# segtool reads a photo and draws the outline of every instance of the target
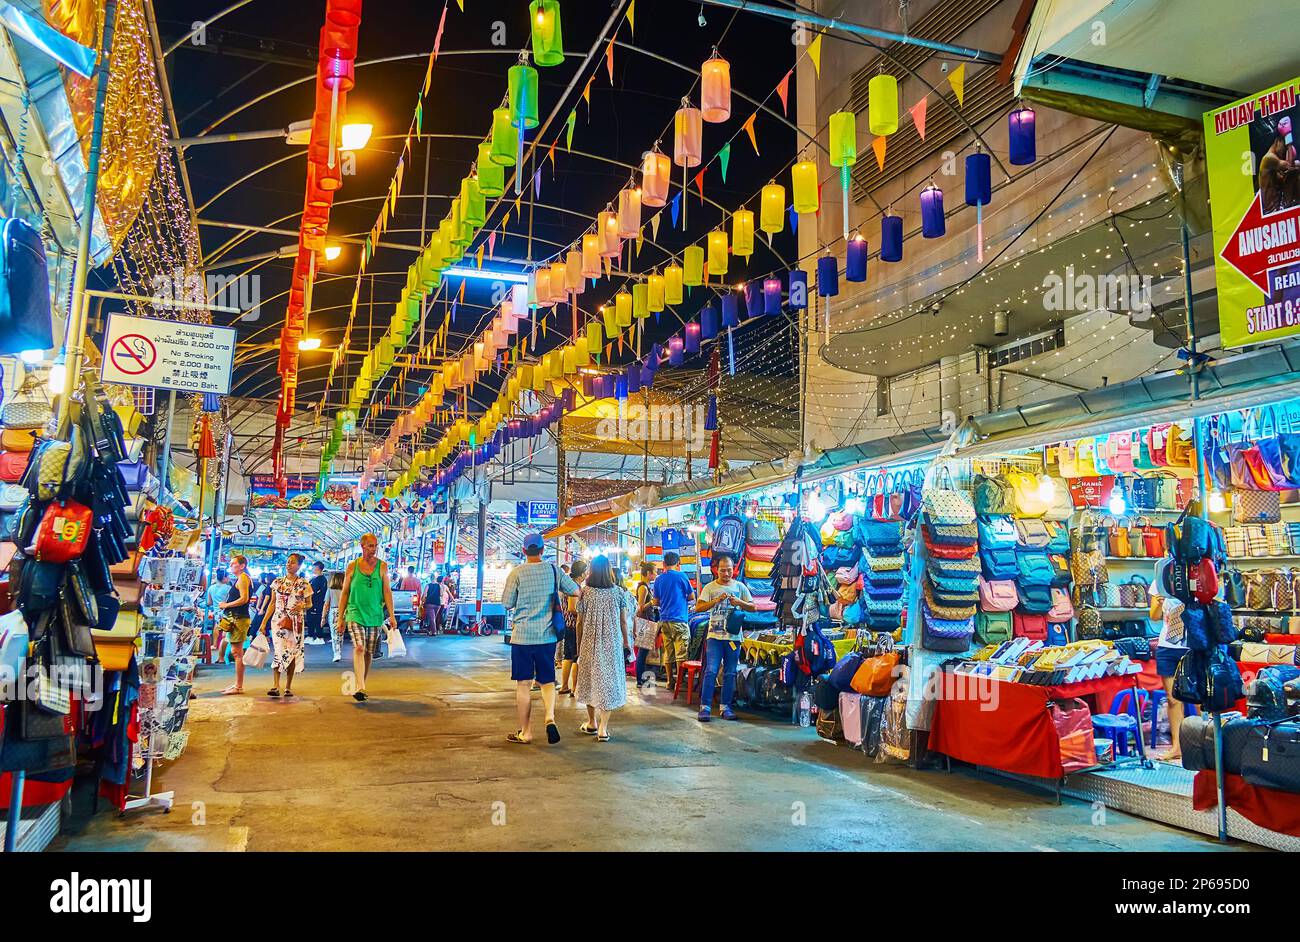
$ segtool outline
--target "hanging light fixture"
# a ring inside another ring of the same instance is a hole
[[[760,203],[760,229],[770,236],[783,231],[785,220],[785,189],[782,185],[771,182],[762,188]]]
[[[704,121],[712,123],[723,123],[731,116],[731,84],[729,63],[720,57],[715,46],[711,58],[703,64],[701,72],[701,114]]]
[[[733,215],[731,236],[732,254],[747,259],[753,254],[754,224],[754,216],[752,212],[742,208]]]
[[[559,0],[532,0],[529,6],[530,14],[533,58],[537,65],[547,67],[563,64],[564,57]]]
[[[780,316],[782,304],[782,283],[778,277],[767,277],[763,283],[763,313],[768,316]]]
[[[593,233],[586,233],[582,238],[582,274],[584,278],[597,279],[603,274],[600,250],[600,237]]]
[[[674,117],[674,163],[683,168],[682,187],[683,196],[687,191],[687,169],[700,165],[702,158],[702,116],[699,110],[691,105],[689,99],[683,98],[681,104]],[[682,199],[682,227],[685,228],[687,211],[689,200]]]
[[[647,304],[649,312],[657,314],[665,310],[665,279],[663,275],[653,272],[647,279]]]
[[[710,276],[722,276],[726,274],[728,266],[728,237],[724,230],[719,229],[709,233],[707,239],[708,251],[707,255],[708,263],[708,272]]]
[[[867,277],[868,244],[865,238],[859,233],[855,233],[848,242],[846,248],[846,265],[845,280],[851,282],[865,282]]]
[[[516,162],[516,154],[519,148],[519,131],[512,121],[510,109],[504,106],[494,109],[490,142],[490,158],[492,162],[501,166],[514,166]]]
[[[808,276],[805,270],[797,268],[790,271],[788,277],[788,305],[793,310],[806,310],[808,295]]]
[[[922,234],[924,238],[937,238],[943,236],[946,231],[946,224],[943,201],[943,192],[932,180],[920,193],[920,202],[922,222]]]
[[[895,133],[898,128],[898,90],[896,76],[879,73],[868,82],[868,107],[869,129],[872,134],[878,136],[886,136]]]
[[[847,243],[849,236],[849,192],[851,184],[851,169],[857,162],[856,125],[855,114],[851,111],[841,111],[831,114],[829,122],[830,150],[829,160],[832,166],[839,169],[842,193],[843,235]]]
[[[692,287],[701,285],[703,281],[703,270],[705,253],[703,247],[696,245],[686,246],[683,255],[683,284]]]
[[[668,156],[660,152],[656,143],[655,148],[643,155],[641,189],[641,201],[644,206],[661,207],[666,205],[669,188],[672,164]]]
[[[483,142],[478,147],[477,153],[476,172],[480,191],[485,198],[495,199],[504,195],[505,191],[505,177],[503,165],[499,164],[492,159],[492,148],[490,142]]]
[[[707,304],[700,310],[700,327],[702,340],[710,340],[716,337],[719,331],[719,317],[717,309],[711,304]]]
[[[977,250],[977,261],[982,264],[984,260],[984,243],[982,221],[983,206],[991,202],[991,161],[989,155],[984,153],[977,143],[977,150],[965,158],[965,200],[968,205],[975,206],[977,210],[976,242]]]
[[[801,214],[817,213],[820,207],[816,164],[812,161],[806,160],[795,163],[791,170],[794,212]]]
[[[881,217],[881,239],[880,260],[886,262],[901,262],[903,255],[903,220],[901,216],[893,215],[891,206]]]
[[[598,215],[597,226],[597,233],[600,238],[600,255],[604,257],[617,258],[621,252],[621,241],[619,235],[618,217],[616,212],[605,210]]]
[[[684,269],[674,262],[666,267],[663,274],[664,280],[665,301],[666,305],[679,305],[683,303],[684,293],[683,289],[684,281]]]
[[[637,187],[630,183],[619,192],[617,216],[618,223],[617,227],[619,237],[625,239],[634,239],[640,235],[641,223],[642,191]]]
[[[1013,165],[1028,165],[1036,162],[1036,116],[1034,110],[1022,104],[1008,114],[1009,158],[1009,163]]]

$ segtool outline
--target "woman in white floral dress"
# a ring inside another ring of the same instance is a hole
[[[305,616],[311,604],[312,591],[309,581],[298,574],[304,558],[295,552],[287,559],[287,574],[276,579],[271,585],[271,617],[265,622],[269,627],[273,645],[273,687],[267,694],[272,697],[281,697],[280,686],[281,671],[285,676],[284,699],[294,697],[291,688],[303,644]]]
[[[627,703],[626,666],[632,650],[632,607],[629,603],[629,595],[619,583],[607,557],[598,555],[593,560],[579,604],[577,626],[578,656],[577,663],[576,698],[587,706],[588,721],[579,728],[582,733],[595,736],[598,742],[609,741],[608,725],[610,714]]]

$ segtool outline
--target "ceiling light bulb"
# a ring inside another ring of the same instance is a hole
[[[48,387],[51,393],[55,395],[60,395],[64,392],[64,388],[67,374],[66,367],[63,363],[56,363],[51,367],[48,379]]]
[[[368,123],[350,123],[343,126],[341,132],[341,149],[347,151],[356,151],[365,148],[373,134],[373,125]]]
[[[327,262],[331,262],[337,260],[341,255],[342,251],[342,247],[338,245],[327,245],[324,250],[324,256]]]
[[[39,364],[44,358],[44,351],[40,350],[22,350],[19,355],[23,362],[30,365]]]
[[[312,351],[320,348],[322,343],[319,337],[308,337],[300,340],[297,348],[301,351]]]

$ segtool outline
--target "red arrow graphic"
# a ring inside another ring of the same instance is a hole
[[[1222,258],[1255,284],[1267,295],[1271,295],[1268,274],[1272,270],[1300,263],[1300,205],[1264,215],[1258,193],[1220,254]]]

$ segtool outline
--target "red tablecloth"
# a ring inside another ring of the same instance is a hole
[[[1091,699],[1090,707],[1094,713],[1107,711],[1116,693],[1133,688],[1135,681],[1145,690],[1151,682],[1145,674],[1121,677],[1107,677],[1089,681],[1047,687],[1005,682],[945,672],[942,676],[941,698],[937,703],[929,739],[929,748],[959,760],[1009,772],[1054,779],[1063,776],[1059,739],[1047,706],[1049,700],[1073,698]]]
[[[1238,775],[1230,774],[1226,778],[1226,799],[1228,806],[1256,825],[1277,832],[1300,837],[1300,794],[1251,785]],[[1199,811],[1217,808],[1217,782],[1214,770],[1205,770],[1197,773],[1194,780],[1193,807]]]

